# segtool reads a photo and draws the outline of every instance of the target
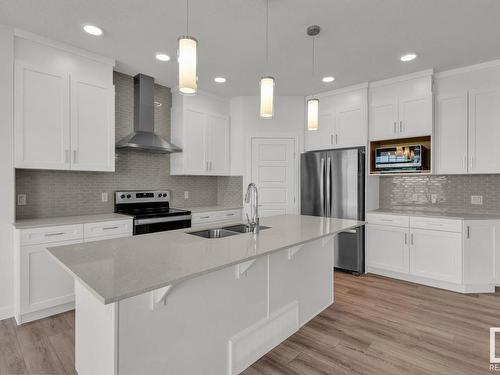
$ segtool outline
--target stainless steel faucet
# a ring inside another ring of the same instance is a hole
[[[255,235],[259,232],[259,222],[258,205],[259,207],[258,189],[254,183],[250,183],[247,188],[245,196],[245,202],[250,203],[250,209],[251,219],[246,213],[248,224]]]

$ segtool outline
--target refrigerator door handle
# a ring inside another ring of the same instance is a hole
[[[323,206],[323,215],[326,215],[325,195],[325,191],[324,193],[325,188],[324,184],[325,172],[325,159],[323,158],[321,158],[320,166],[321,172],[321,177],[320,184],[321,188],[320,195],[321,202]]]
[[[326,216],[331,216],[331,159],[332,158],[328,157],[326,166],[327,170],[326,177],[326,201],[327,207],[326,212]]]

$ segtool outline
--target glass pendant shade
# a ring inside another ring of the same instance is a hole
[[[191,37],[183,36],[178,39],[178,56],[179,74],[178,81],[179,91],[183,94],[192,95],[196,94],[197,90],[197,40]]]
[[[318,129],[318,125],[319,119],[318,121],[319,113],[319,100],[317,99],[309,99],[307,102],[307,127],[309,131],[314,131]]]
[[[260,118],[273,118],[273,110],[274,88],[274,77],[262,77],[260,83]]]

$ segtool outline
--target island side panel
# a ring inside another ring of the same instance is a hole
[[[114,303],[105,305],[100,301],[83,285],[77,279],[75,282],[75,368],[79,375],[93,375],[97,374],[108,375],[114,375],[118,374],[117,361],[118,344],[117,340],[118,328],[117,324],[118,314],[118,308],[117,303]]]
[[[270,313],[275,312],[296,300],[299,307],[299,326],[303,325],[333,303],[333,272],[334,266],[333,262],[334,236],[330,236],[269,255],[269,270],[270,285],[269,289]]]
[[[267,317],[268,256],[263,256],[252,263],[245,273],[237,278],[237,266],[231,266],[175,285],[168,291],[164,306],[158,303],[152,311],[152,299],[162,295],[151,292],[120,301],[119,306],[119,363],[120,375],[159,374],[193,375],[198,374],[228,374],[227,348],[229,339],[237,332]]]

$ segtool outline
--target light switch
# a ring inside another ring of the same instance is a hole
[[[483,196],[481,195],[472,195],[471,198],[471,204],[474,205],[483,205]]]
[[[436,204],[437,202],[437,194],[431,194],[431,202],[432,204]]]
[[[189,199],[189,191],[185,191],[184,194],[184,199],[187,200]]]
[[[101,201],[104,202],[108,202],[108,194],[107,192],[103,192],[101,195]]]

